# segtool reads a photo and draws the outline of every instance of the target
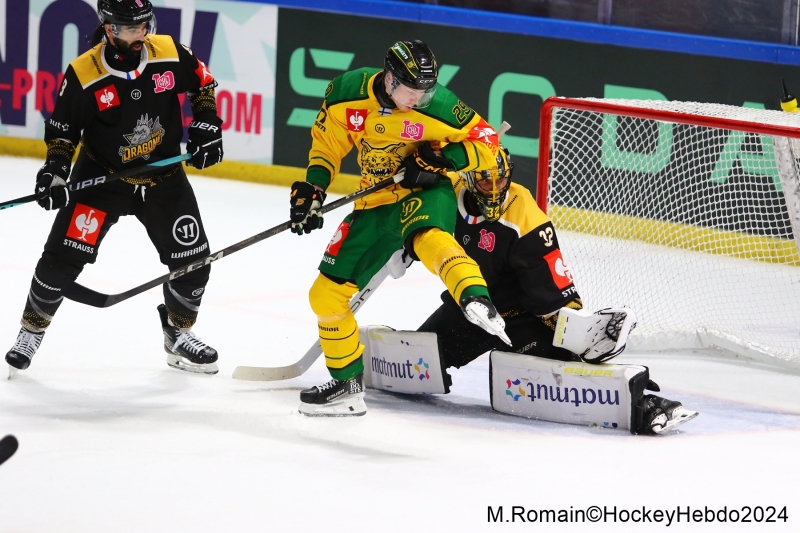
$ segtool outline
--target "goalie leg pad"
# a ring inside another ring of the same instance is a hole
[[[566,349],[580,356],[585,362],[594,363],[600,363],[608,360],[620,354],[624,350],[629,333],[636,326],[636,317],[632,310],[626,307],[618,308],[608,308],[592,313],[584,309],[578,310],[565,307],[559,311],[553,342],[553,346]]]
[[[527,355],[493,351],[490,356],[490,400],[494,410],[511,415],[563,423],[630,430],[634,434],[642,432],[643,404],[643,392],[649,381],[649,372],[646,367],[637,365],[594,365],[576,362],[564,362]]]
[[[396,331],[383,326],[367,326],[360,329],[360,336],[365,347],[364,354],[364,383],[366,387],[400,393],[419,394],[445,394],[449,392],[449,386],[445,381],[439,355],[436,334],[406,331]]]

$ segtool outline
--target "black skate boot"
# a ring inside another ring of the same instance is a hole
[[[678,426],[695,418],[699,413],[685,409],[680,402],[670,400],[653,395],[646,395],[644,398],[644,434],[661,434],[672,430]]]
[[[367,410],[364,400],[363,373],[345,381],[334,379],[322,385],[316,386],[303,390],[300,394],[301,404],[298,411],[307,416],[328,416],[332,417],[361,416],[365,414]]]
[[[18,370],[23,370],[29,367],[33,356],[38,349],[42,341],[45,332],[32,332],[23,326],[20,330],[16,341],[14,345],[5,356],[6,362],[10,365],[9,372],[9,378]]]
[[[184,331],[169,324],[167,311],[165,305],[161,304],[157,309],[160,315],[164,337],[164,349],[168,353],[167,364],[174,368],[191,372],[210,374],[218,374],[218,367],[216,363],[218,356],[217,351],[204,343],[189,330]]]

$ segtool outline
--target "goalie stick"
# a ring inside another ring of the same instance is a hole
[[[134,168],[113,173],[106,176],[102,176],[80,181],[72,181],[67,183],[69,190],[73,191],[95,186],[131,176],[137,176],[143,173],[163,167],[189,160],[193,157],[189,154],[185,154]],[[36,193],[12,200],[0,203],[0,210],[6,209],[34,201],[37,197]]]
[[[66,298],[83,304],[101,308],[109,307],[183,275],[197,269],[282,232],[290,228],[292,221],[287,221],[279,225],[243,240],[206,257],[190,263],[141,285],[122,293],[116,294],[103,294],[83,286],[73,281],[64,285],[61,292]],[[320,208],[323,214],[342,206],[353,202],[362,197],[397,183],[402,180],[404,174],[400,172],[391,178],[386,179],[359,191],[352,193]]]
[[[4,463],[7,460],[17,451],[18,447],[18,442],[16,438],[12,435],[6,435],[0,442],[0,464]]]
[[[235,379],[253,381],[277,381],[295,378],[306,372],[322,353],[320,342],[316,342],[299,361],[290,365],[281,367],[258,367],[240,366],[235,369],[232,377]],[[351,311],[355,314],[358,310],[389,274],[388,266],[384,266],[370,281],[364,289],[353,297],[350,304]],[[504,120],[497,132],[499,137],[505,134],[512,126]]]
[[[318,339],[301,359],[295,363],[281,367],[259,367],[239,366],[235,369],[232,377],[239,380],[258,381],[277,381],[291,379],[304,374],[319,357],[322,353],[322,349]],[[366,286],[350,300],[350,309],[355,314],[389,274],[388,266],[383,266],[370,280]]]

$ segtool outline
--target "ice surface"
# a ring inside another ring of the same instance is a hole
[[[18,453],[0,468],[0,532],[141,532],[360,531],[432,531],[533,530],[562,531],[663,530],[666,524],[487,524],[487,506],[523,506],[527,509],[584,509],[594,505],[628,508],[788,506],[788,523],[720,525],[672,524],[668,530],[797,531],[800,430],[800,375],[736,361],[714,352],[643,354],[627,353],[617,361],[646,364],[665,395],[702,414],[675,434],[661,437],[635,437],[623,432],[524,420],[492,412],[488,400],[487,361],[484,357],[453,373],[453,393],[440,397],[408,397],[369,391],[367,416],[354,419],[308,419],[297,413],[298,390],[329,379],[321,360],[301,378],[279,383],[238,382],[229,377],[237,365],[279,366],[298,360],[315,339],[315,321],[305,298],[325,245],[347,209],[328,214],[324,230],[301,237],[286,232],[215,263],[195,332],[221,352],[217,377],[188,374],[166,367],[156,306],[162,297],[158,288],[105,310],[65,302],[30,369],[0,383],[0,436],[11,433],[21,441]],[[192,177],[213,251],[287,220],[288,189]],[[33,270],[54,216],[33,204],[0,211],[0,276],[2,353],[13,344]],[[87,266],[79,281],[102,292],[121,292],[166,272],[137,220],[128,216],[110,231],[96,264]],[[358,315],[360,323],[415,329],[438,304],[441,283],[416,263],[401,280],[388,280]],[[30,194],[39,161],[1,157],[0,200]]]

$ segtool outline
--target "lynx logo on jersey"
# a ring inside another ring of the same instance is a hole
[[[403,121],[404,128],[401,134],[401,138],[406,138],[413,139],[418,141],[421,140],[424,134],[424,125],[418,122],[413,124],[408,120]]]
[[[119,148],[119,155],[122,156],[122,162],[127,163],[137,158],[149,159],[150,155],[162,141],[165,131],[161,126],[159,117],[150,120],[146,113],[137,122],[136,126],[131,134],[122,135],[129,142],[129,146]]]
[[[77,203],[74,209],[72,218],[66,234],[68,238],[83,242],[95,246],[106,215],[106,213],[83,204]]]
[[[368,111],[364,109],[354,109],[346,108],[346,115],[347,127],[349,131],[358,132],[363,132],[366,124],[366,119]]]
[[[544,256],[550,268],[553,279],[558,289],[563,289],[573,284],[573,276],[564,262],[560,250],[556,249]]]
[[[349,232],[350,224],[345,221],[340,224],[325,251],[325,254],[332,256],[337,256],[343,243]]]
[[[173,89],[175,86],[175,80],[174,75],[172,71],[168,71],[163,74],[164,75],[156,73],[151,77],[155,83],[155,93],[160,93],[169,90]]]
[[[361,140],[361,144],[360,165],[362,169],[362,173],[370,176],[373,183],[378,180],[394,175],[402,162],[402,156],[397,152],[407,144],[403,143],[392,144],[382,147],[374,147],[365,140]]]
[[[104,111],[120,105],[120,100],[114,85],[112,84],[95,92],[95,96],[99,111]]]
[[[486,250],[487,252],[491,252],[495,249],[496,237],[493,232],[488,232],[484,229],[480,229],[480,237],[479,239],[478,248]]]

